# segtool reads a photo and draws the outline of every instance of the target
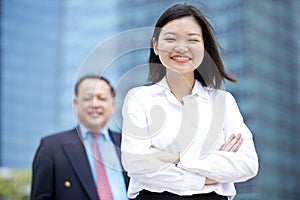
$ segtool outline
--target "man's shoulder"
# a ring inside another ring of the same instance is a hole
[[[77,129],[78,128],[72,128],[74,129],[59,132],[48,135],[42,138],[42,140],[48,142],[61,143],[68,140],[65,139],[68,138],[76,137],[79,133]]]

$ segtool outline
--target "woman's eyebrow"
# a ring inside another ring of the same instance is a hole
[[[167,31],[169,32],[165,32],[164,35],[169,35],[167,34],[176,35],[176,33],[175,32]]]
[[[189,36],[195,36],[193,35],[200,36],[201,38],[202,35],[198,33],[188,33]]]

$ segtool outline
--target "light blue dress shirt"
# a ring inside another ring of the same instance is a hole
[[[128,200],[126,189],[125,181],[123,176],[121,164],[116,151],[113,143],[108,131],[108,127],[103,127],[101,136],[98,139],[98,145],[105,168],[114,200]],[[82,137],[86,152],[87,156],[91,169],[95,184],[97,185],[96,171],[95,168],[93,148],[93,135],[89,132],[87,128],[80,124],[80,132]]]

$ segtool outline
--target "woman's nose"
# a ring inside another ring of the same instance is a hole
[[[188,48],[185,42],[179,42],[175,44],[177,46],[174,47],[174,51],[177,53],[183,53],[189,50],[188,49]]]

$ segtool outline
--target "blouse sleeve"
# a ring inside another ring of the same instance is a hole
[[[231,134],[235,134],[242,133],[243,142],[238,151],[239,152],[228,152],[222,151],[215,149],[211,152],[204,158],[200,159],[198,154],[193,153],[188,153],[181,156],[179,166],[186,170],[197,173],[203,176],[208,177],[217,181],[221,183],[236,182],[240,182],[245,181],[253,177],[257,174],[258,170],[258,159],[253,140],[252,134],[248,128],[245,124],[242,116],[239,110],[236,102],[234,98],[230,93],[226,92],[225,94],[226,98],[226,111],[223,132],[225,136],[225,142]]]

